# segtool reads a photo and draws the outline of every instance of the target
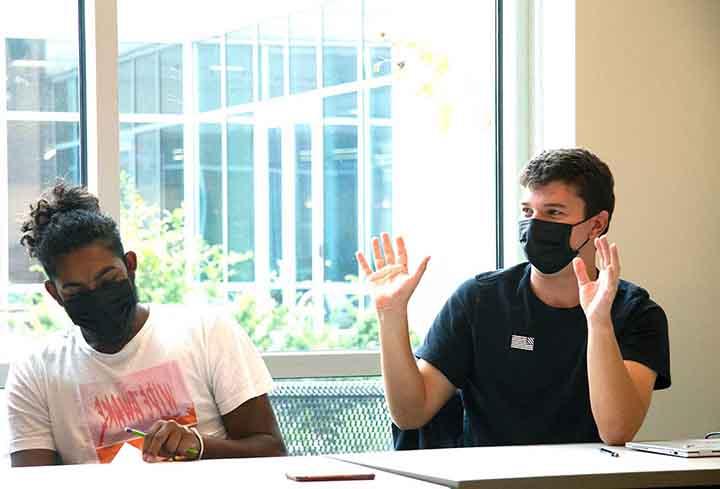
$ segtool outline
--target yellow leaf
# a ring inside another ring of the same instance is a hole
[[[445,103],[440,106],[438,115],[439,121],[439,126],[440,130],[443,134],[447,134],[452,124],[452,120],[453,108],[451,104]]]
[[[419,90],[419,94],[425,96],[429,97],[432,96],[433,92],[433,87],[431,82],[427,82],[423,84],[422,84]]]

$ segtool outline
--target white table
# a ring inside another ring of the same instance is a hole
[[[334,458],[454,488],[501,488],[509,489],[531,487],[541,489],[585,488],[589,489],[622,488],[678,487],[720,485],[720,457],[713,458],[691,459],[639,452],[621,447],[611,447],[621,455],[615,458],[599,450],[602,444],[570,444],[566,445],[552,445],[464,448],[339,455]]]
[[[140,488],[207,489],[223,488],[242,489],[259,488],[266,489],[282,488],[301,489],[364,489],[387,488],[412,489],[442,489],[435,485],[374,469],[376,479],[367,481],[297,482],[287,479],[284,473],[307,469],[338,468],[356,473],[359,466],[323,457],[281,457],[273,458],[210,460],[196,462],[119,464],[99,465],[95,464],[24,468],[0,468],[0,488],[29,489],[49,487],[81,489],[116,489]]]

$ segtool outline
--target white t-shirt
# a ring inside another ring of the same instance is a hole
[[[268,393],[272,387],[272,379],[262,359],[244,331],[230,319],[216,313],[198,313],[186,307],[152,306],[149,317],[142,329],[120,352],[113,354],[100,353],[87,344],[78,327],[54,338],[38,352],[11,366],[7,387],[7,403],[10,428],[10,453],[31,449],[48,449],[58,451],[64,463],[109,463],[127,440],[140,447],[142,441],[125,432],[125,426],[145,431],[158,419],[176,419],[180,424],[195,425],[204,434],[223,438],[227,436],[221,417],[250,399]]]

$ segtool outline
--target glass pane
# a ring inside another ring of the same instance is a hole
[[[331,47],[325,46],[323,50],[324,54],[323,66],[324,70],[324,86],[331,86],[339,84],[352,82],[357,79],[357,49],[350,47]]]
[[[357,112],[358,105],[357,100],[357,93],[353,92],[354,93],[343,94],[334,96],[326,97],[323,102],[323,109],[324,117],[357,117],[358,113]]]
[[[393,64],[392,66],[391,48],[381,47],[379,48],[370,48],[369,52],[371,71],[371,77],[378,77],[391,74]]]
[[[296,281],[312,280],[312,153],[312,140],[311,127],[307,125],[295,125],[295,199]]]
[[[233,266],[229,277],[231,281],[252,282],[255,276],[254,269],[255,233],[254,176],[254,127],[250,124],[230,123],[228,127],[228,214],[227,218],[228,232],[228,248],[232,252],[248,255],[241,262]]]
[[[159,139],[159,132],[148,125],[136,125],[135,141],[136,157],[136,165],[135,172],[136,176],[135,187],[145,203],[151,206],[159,207],[160,203],[160,172]]]
[[[325,126],[324,133],[324,246],[325,281],[345,281],[347,275],[357,275],[357,265],[353,256],[358,246],[357,224],[358,212],[357,128],[352,126]]]
[[[195,53],[197,68],[197,104],[198,110],[202,112],[213,110],[220,108],[221,100],[221,72],[220,45],[218,41],[210,41],[195,43]]]
[[[38,196],[60,178],[71,184],[80,184],[79,137],[79,124],[75,122],[39,122],[9,121],[7,126],[8,134],[8,212],[7,221],[9,241],[9,271],[11,283],[38,283],[44,280],[44,275],[30,270],[32,264],[23,248],[19,245],[20,231],[17,217],[27,215],[29,201]]]
[[[253,60],[253,46],[255,42],[255,29],[253,28],[236,32],[228,35],[226,40],[227,88],[227,104],[230,106],[252,102],[253,98],[254,67]]]
[[[320,28],[320,10],[290,16],[290,94],[316,89],[317,85],[317,51],[318,35]]]
[[[118,109],[121,114],[133,112],[133,86],[133,74],[134,66],[133,61],[121,61],[118,65]]]
[[[356,81],[358,77],[358,44],[361,38],[360,2],[349,0],[331,2],[324,7],[323,18],[323,86],[329,86]]]
[[[138,205],[130,200],[130,192],[134,190],[142,200],[143,204],[154,207],[158,210],[170,211],[181,207],[184,197],[184,168],[183,125],[161,126],[146,124],[125,124],[120,126],[120,158],[121,174],[123,178],[121,190],[125,209]],[[129,189],[123,186],[129,184]]]
[[[370,232],[372,236],[379,236],[382,231],[392,234],[392,127],[371,127],[370,136],[370,149],[372,165],[371,170],[371,219]]]
[[[156,52],[152,52],[135,58],[135,104],[136,112],[141,113],[158,113],[159,99],[158,57]]]
[[[180,208],[184,200],[184,134],[182,125],[175,125],[160,128],[160,162],[161,166],[160,171],[161,182],[160,187],[160,198],[161,208],[168,211]]]
[[[272,128],[268,130],[268,159],[269,181],[269,254],[270,260],[269,265],[271,274],[279,277],[281,269],[280,262],[282,259],[282,133],[280,128]]]
[[[260,27],[260,76],[261,98],[265,99],[284,95],[284,50],[283,46],[286,41],[287,35],[287,19],[280,19],[275,21],[263,23]]]
[[[392,92],[390,86],[389,86],[370,89],[370,117],[375,118],[383,118],[390,119],[392,116],[392,100],[391,96]]]
[[[290,46],[290,93],[293,94],[311,90],[316,88],[316,73],[317,69],[316,56],[316,48],[307,46]]]
[[[163,113],[173,113],[177,114],[182,113],[183,108],[182,93],[182,47],[179,45],[164,48],[160,52],[160,111]]]
[[[187,220],[207,243],[221,246],[201,248],[231,262],[225,285],[224,267],[187,274],[184,241],[161,264],[182,264],[163,278],[180,292],[157,299],[183,302],[194,287],[214,286],[219,292],[213,299],[227,300],[244,326],[256,332],[263,349],[371,348],[377,332],[369,299],[357,297],[356,285],[346,279],[357,274],[354,250],[367,247],[373,233],[402,229],[411,243],[442,253],[451,223],[427,200],[426,187],[446,189],[441,201],[456,208],[492,209],[493,113],[492,91],[476,89],[493,85],[493,2],[414,3],[410,12],[399,2],[380,0],[330,0],[318,2],[313,10],[290,0],[259,12],[248,12],[244,3],[222,11],[200,3],[196,10],[179,1],[171,23],[144,0],[118,1],[121,41],[119,63],[121,122],[120,160],[124,174],[150,199],[163,209],[180,205],[185,190],[194,198],[177,211],[178,229]],[[488,218],[469,231],[458,252],[480,269],[494,262],[493,212],[479,212]],[[430,323],[447,292],[429,286],[413,304],[418,326]],[[407,62],[402,74],[402,96],[393,96],[393,60]],[[444,284],[458,282],[459,265],[438,270]],[[444,159],[453,162],[453,172],[421,171]],[[141,106],[173,116],[160,118],[137,113]],[[266,279],[287,269],[294,272],[268,287]],[[148,101],[135,85],[137,77],[151,89]],[[192,99],[182,100],[182,82],[193,85]],[[185,122],[193,125],[192,140],[182,139]],[[194,190],[182,187],[183,175],[192,175]],[[393,198],[402,195],[404,213],[393,208]],[[393,155],[402,155],[403,165],[393,165]],[[202,284],[185,279],[192,275],[205,278]],[[150,225],[143,231],[154,240],[153,231]],[[336,86],[329,95],[318,88]],[[313,150],[323,161],[311,162]],[[153,55],[157,61],[143,61],[143,56]],[[417,215],[427,225],[416,226]],[[234,107],[226,115],[222,106]],[[181,50],[192,45],[192,54]]]
[[[200,234],[209,245],[223,244],[222,220],[222,183],[221,160],[222,149],[221,144],[221,124],[204,123],[199,125],[199,165],[200,169],[199,190],[199,226]]]
[[[125,178],[129,179],[134,182],[135,178],[135,160],[134,135],[133,124],[129,123],[121,123],[119,139],[121,180]]]
[[[78,41],[61,41],[38,39],[9,38],[4,40],[6,52],[7,86],[7,110],[78,112]],[[71,12],[76,11],[76,7],[67,9]],[[74,29],[77,24],[67,24]]]

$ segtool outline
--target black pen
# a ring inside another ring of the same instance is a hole
[[[613,457],[619,457],[619,453],[612,450],[608,449],[604,447],[600,447],[599,451],[610,454]]]

